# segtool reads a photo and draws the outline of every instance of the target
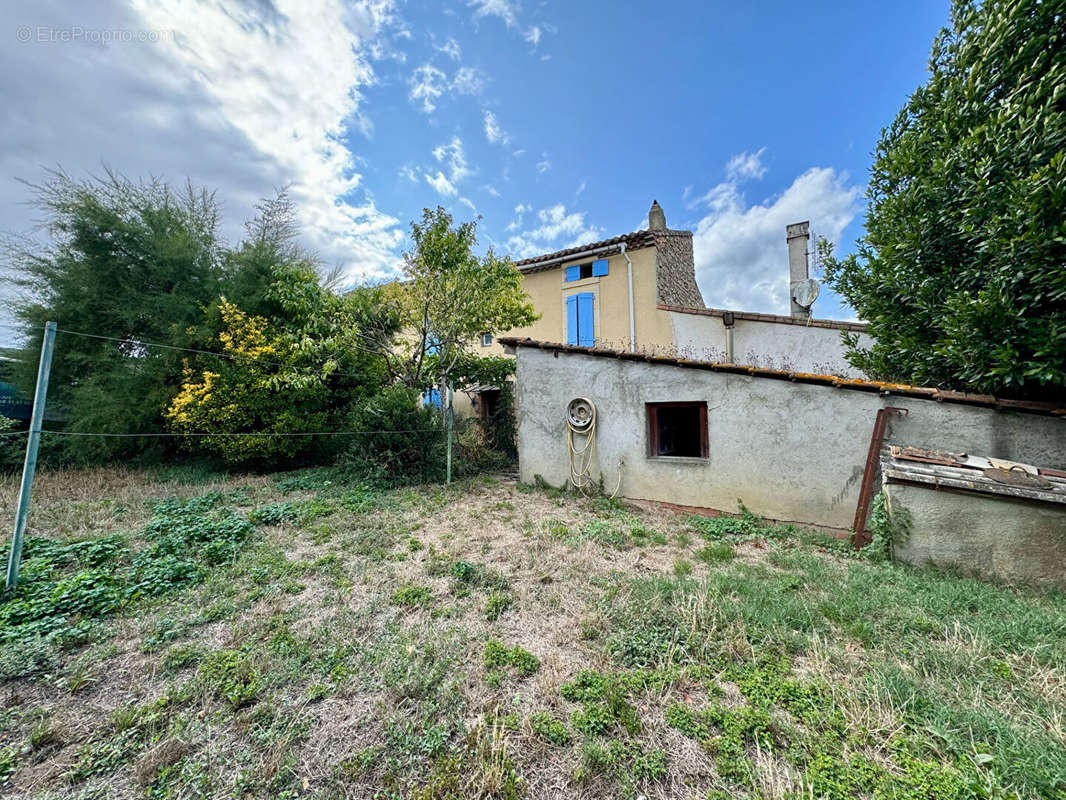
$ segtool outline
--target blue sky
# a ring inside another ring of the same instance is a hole
[[[406,245],[408,224],[426,206],[442,203],[459,218],[481,215],[481,242],[519,258],[643,227],[653,198],[664,206],[669,226],[694,229],[698,277],[707,305],[748,310],[787,311],[784,224],[809,218],[815,232],[839,241],[844,252],[861,232],[862,194],[877,135],[924,77],[931,40],[948,18],[948,0],[788,4],[763,2],[618,3],[599,0],[407,0],[249,0],[222,4],[165,0],[3,3],[9,42],[0,52],[8,144],[0,158],[0,230],[26,232],[34,218],[22,179],[39,180],[41,166],[59,166],[76,175],[99,171],[102,163],[132,176],[155,174],[180,183],[187,177],[217,190],[226,214],[225,234],[235,240],[257,197],[289,184],[304,226],[304,240],[328,265],[341,264],[352,280],[390,275]],[[825,293],[814,308],[817,316],[848,318],[851,312]]]

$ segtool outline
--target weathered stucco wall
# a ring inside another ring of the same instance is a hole
[[[586,396],[598,406],[596,473],[610,491],[620,476],[619,493],[624,497],[735,511],[739,500],[756,513],[774,519],[847,529],[851,525],[876,412],[885,405],[908,408],[909,416],[890,419],[887,441],[991,456],[1062,469],[1066,468],[1066,420],[904,397],[666,365],[519,347],[516,394],[521,480],[532,481],[537,474],[553,485],[566,484],[569,466],[564,410],[573,397]],[[645,402],[701,401],[708,406],[709,459],[648,458]]]
[[[734,363],[793,371],[861,378],[865,376],[845,361],[840,329],[753,320],[736,319],[734,330]],[[720,317],[668,311],[675,341],[680,355],[691,359],[722,362],[726,360],[726,329]],[[870,340],[866,333],[858,333],[860,344],[867,345]]]
[[[1004,497],[941,491],[929,486],[916,486],[889,482],[885,488],[893,516],[909,516],[910,532],[899,541],[893,543],[893,556],[908,563],[954,568],[984,576],[1022,582],[1066,586],[1066,507],[1049,503],[1024,502]]]

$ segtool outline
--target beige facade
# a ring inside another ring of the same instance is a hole
[[[595,345],[619,349],[630,349],[629,264],[621,251],[599,257],[607,259],[607,275],[566,282],[566,268],[590,262],[593,258],[565,260],[545,268],[523,270],[523,286],[540,318],[530,326],[514,329],[502,335],[564,343],[568,341],[567,318],[567,298],[580,293],[593,295]],[[645,348],[669,348],[674,343],[669,314],[658,309],[656,278],[656,250],[653,246],[627,252],[633,273],[633,328],[636,345]],[[475,351],[484,354],[503,355],[503,348],[494,340],[488,347],[478,341]]]

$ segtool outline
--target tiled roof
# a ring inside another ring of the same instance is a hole
[[[767,322],[843,330],[858,332],[865,332],[868,326],[863,323],[821,319],[810,319],[765,313],[736,311],[732,312],[735,320],[743,320]],[[728,311],[723,309],[695,308],[658,304],[657,308],[664,311],[716,317],[721,317]]]
[[[571,353],[596,357],[642,362],[736,374],[750,375],[756,377],[822,385],[845,389],[928,399],[938,401],[1049,415],[1066,419],[1066,407],[1060,402],[1049,402],[1007,399],[934,388],[809,373],[802,373],[732,364],[613,350],[604,348],[589,348],[515,337],[498,337],[497,342],[508,347],[526,347],[550,351]]]
[[[633,249],[652,246],[654,242],[653,232],[649,230],[641,230],[613,237],[609,239],[556,251],[516,261],[515,265],[524,271],[535,267],[542,262],[546,262],[564,258],[569,255],[581,253],[586,251],[625,243],[627,247]]]

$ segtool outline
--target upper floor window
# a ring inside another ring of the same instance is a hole
[[[608,275],[608,259],[600,259],[593,261],[581,264],[570,265],[565,268],[565,281],[570,282],[593,277],[600,277]]]
[[[488,333],[483,333],[481,336],[481,347],[487,347],[491,346],[493,342],[493,338],[492,334]]]

